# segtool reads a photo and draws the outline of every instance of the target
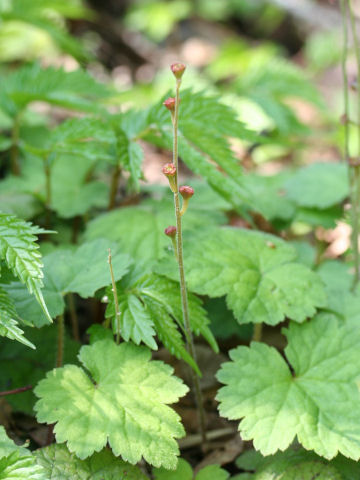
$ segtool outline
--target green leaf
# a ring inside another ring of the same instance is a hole
[[[200,470],[198,474],[194,476],[192,469],[189,463],[183,459],[180,458],[177,467],[175,471],[169,471],[162,468],[157,469],[153,469],[154,480],[222,480],[227,480],[229,477],[229,473],[222,469],[217,465],[211,465],[204,468]]]
[[[80,361],[89,372],[92,378],[81,368],[71,365],[52,370],[36,387],[35,393],[40,399],[36,404],[37,419],[41,422],[56,423],[54,430],[58,444],[66,442],[70,451],[83,459],[102,449],[108,442],[115,455],[133,464],[137,463],[142,457],[149,463],[158,467],[175,468],[179,450],[175,438],[182,437],[185,433],[177,413],[166,405],[175,402],[189,390],[178,378],[172,376],[172,368],[158,361],[150,361],[150,350],[127,343],[117,345],[111,341],[103,340],[82,348],[79,355]]]
[[[339,452],[356,461],[360,456],[360,429],[356,420],[360,415],[359,391],[356,383],[360,373],[360,358],[358,354],[360,343],[360,328],[354,328],[354,323],[338,321],[326,315],[320,315],[311,321],[301,325],[291,323],[289,329],[283,330],[289,342],[284,352],[294,372],[293,376],[286,362],[275,348],[255,342],[249,347],[239,347],[230,353],[232,361],[224,364],[218,374],[218,379],[227,386],[220,388],[217,398],[220,402],[220,414],[230,419],[242,419],[239,428],[243,440],[253,440],[255,448],[265,455],[273,454],[278,450],[285,450],[297,436],[298,441],[308,450],[313,450],[319,455],[331,460]]]
[[[232,228],[207,229],[184,239],[184,253],[186,276],[189,288],[196,293],[216,297],[226,295],[227,305],[233,311],[239,323],[260,322],[275,325],[288,317],[300,323],[314,314],[317,307],[325,306],[326,298],[321,279],[305,266],[295,262],[297,254],[294,248],[277,237],[258,232]],[[176,274],[176,264],[169,258],[165,258],[158,268],[159,272],[174,278]]]
[[[0,77],[0,81],[4,87],[0,95],[0,106],[9,116],[14,117],[18,114],[30,103],[34,101],[42,101],[68,108],[92,112],[100,110],[97,100],[108,96],[107,88],[103,85],[97,82],[84,70],[75,70],[71,72],[51,67],[47,68],[42,68],[37,64],[33,64],[24,66],[11,73],[5,72]]]
[[[36,465],[34,457],[30,453],[27,455],[20,455],[19,452],[14,452],[8,456],[0,459],[0,480],[47,480],[47,479],[41,466]]]
[[[344,200],[349,195],[349,183],[348,179],[347,168],[344,164],[324,163],[317,163],[303,168],[297,171],[285,184],[285,188],[287,192],[287,196],[297,204],[303,207],[313,207],[323,209],[333,206]]]
[[[144,201],[141,205],[121,208],[99,216],[89,223],[84,237],[88,240],[96,238],[106,238],[118,242],[122,251],[129,254],[138,262],[148,262],[152,263],[163,256],[165,248],[169,249],[171,244],[170,240],[164,233],[164,229],[168,226],[175,223],[173,201],[169,192],[168,198],[157,201],[152,200]],[[220,212],[212,211],[199,205],[199,208],[190,208],[184,217],[183,227],[185,231],[194,228],[200,228],[212,223],[221,224],[226,222],[226,217]]]
[[[23,334],[24,333],[18,326],[18,321],[15,319],[19,316],[16,311],[14,303],[5,290],[0,286],[0,336],[4,336],[10,338],[8,339],[16,340],[31,348],[35,348],[33,344],[26,339]]]
[[[100,238],[93,241],[85,243],[73,250],[60,248],[44,257],[44,296],[53,316],[57,316],[64,312],[65,306],[63,298],[67,293],[77,293],[84,298],[90,297],[99,289],[109,284],[111,280],[108,262],[108,249],[111,248],[114,274],[116,280],[120,279],[128,271],[131,260],[128,255],[119,253],[119,249],[115,243]],[[44,324],[43,317],[40,310],[36,304],[26,293],[25,289],[18,282],[3,286],[14,301],[19,315],[27,321],[39,327]]]
[[[18,452],[29,453],[26,449],[15,444],[7,435],[4,427],[0,425],[0,459],[6,457],[10,455],[14,452]]]
[[[26,336],[36,347],[35,351],[19,343],[15,343],[5,338],[0,340],[0,390],[5,390],[14,389],[30,385],[35,386],[39,380],[45,377],[46,373],[55,366],[56,360],[56,352],[57,330],[56,325],[51,325],[40,329],[32,328],[25,329]],[[17,395],[10,395],[6,399],[14,411],[20,411],[33,416],[33,406],[35,402],[35,397],[32,389]],[[66,334],[65,338],[64,359],[65,363],[74,363],[79,349],[79,344],[73,340]]]
[[[39,252],[39,247],[36,242],[36,234],[41,233],[41,229],[30,224],[12,215],[0,213],[0,255],[14,275],[18,277],[21,282],[25,284],[29,292],[33,294],[41,307],[49,322],[53,321],[48,311],[42,295],[41,289],[43,285],[42,280],[43,276],[42,267],[41,256]]]
[[[129,464],[115,457],[110,450],[105,449],[98,453],[95,453],[90,457],[85,460],[80,460],[73,454],[69,452],[65,445],[54,444],[47,447],[35,451],[36,462],[46,471],[47,478],[64,480],[145,480],[148,478],[142,473],[138,467]]]
[[[130,339],[137,344],[143,342],[153,349],[157,349],[157,345],[154,339],[155,331],[168,350],[178,358],[182,358],[188,363],[199,373],[198,367],[187,351],[181,334],[178,329],[179,325],[183,333],[185,330],[183,323],[180,289],[179,283],[155,274],[147,274],[138,279],[133,280],[132,276],[126,277],[118,284],[118,293],[120,316],[120,333],[126,342]],[[216,353],[218,351],[217,344],[208,326],[209,321],[200,301],[196,296],[189,294],[188,298],[189,314],[192,331],[197,335],[202,334]],[[114,331],[116,332],[114,299],[110,287],[108,291],[109,304],[106,311],[106,317],[113,319]]]
[[[238,208],[241,202],[248,204],[251,199],[251,195],[247,188],[243,178],[241,169],[237,160],[232,153],[227,137],[235,137],[244,140],[255,140],[253,134],[245,129],[243,124],[237,120],[235,112],[229,107],[220,102],[218,98],[211,96],[205,96],[203,92],[193,92],[186,90],[181,93],[181,101],[179,123],[179,152],[182,159],[193,172],[200,175],[218,192]],[[169,113],[159,101],[149,112],[148,123],[155,128],[156,134],[151,133],[145,137],[149,141],[166,149],[171,149],[172,143],[172,129]]]

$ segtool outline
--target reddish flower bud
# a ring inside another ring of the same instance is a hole
[[[170,66],[172,72],[177,79],[180,79],[182,76],[186,68],[186,67],[184,64],[180,63],[175,63]]]
[[[188,186],[181,186],[179,189],[180,194],[181,194],[184,199],[188,199],[192,197],[194,194],[194,190],[192,187]]]
[[[175,104],[176,102],[175,98],[171,97],[168,97],[163,103],[164,106],[170,111],[174,111],[175,109]]]
[[[169,178],[170,177],[174,177],[176,174],[176,168],[174,164],[172,163],[168,163],[163,166],[162,171],[165,176]]]
[[[174,237],[176,236],[177,228],[174,226],[171,226],[167,227],[164,231],[165,235],[166,235],[173,238]]]

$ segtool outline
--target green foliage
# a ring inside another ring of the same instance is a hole
[[[63,313],[65,306],[63,298],[67,293],[76,293],[85,298],[92,296],[99,289],[108,285],[111,280],[108,262],[108,249],[111,248],[115,279],[118,280],[128,272],[131,259],[125,254],[120,253],[117,245],[102,238],[87,242],[75,249],[59,248],[44,257],[44,277],[45,287],[43,291],[45,299],[51,313],[54,317]],[[14,301],[18,312],[25,320],[39,327],[44,325],[44,317],[37,305],[26,293],[25,289],[16,281],[4,287]]]
[[[25,338],[23,334],[24,332],[18,327],[18,323],[16,319],[18,316],[15,307],[14,303],[5,290],[0,287],[0,336],[4,336],[9,338],[13,340],[16,340],[32,348],[35,348],[32,343]]]
[[[81,460],[73,454],[69,452],[65,445],[61,445],[53,444],[48,447],[35,451],[36,462],[46,471],[47,478],[64,480],[145,480],[148,478],[136,467],[120,460],[113,455],[110,450],[106,449],[94,454],[85,460]]]
[[[118,283],[118,295],[120,315],[120,332],[125,341],[132,340],[135,344],[144,343],[153,349],[157,349],[157,345],[154,339],[155,331],[167,349],[177,357],[183,359],[188,363],[199,373],[198,366],[186,350],[180,329],[185,334],[182,315],[180,288],[178,283],[156,274],[148,274],[135,280],[130,275]],[[209,322],[205,311],[202,307],[202,303],[195,295],[189,294],[188,298],[190,319],[192,331],[197,335],[201,334],[208,342],[216,353],[218,351],[217,344],[208,326]],[[106,311],[106,316],[113,319],[114,332],[116,332],[115,309],[113,296],[110,287],[107,292],[109,304]]]
[[[242,172],[231,150],[227,137],[235,137],[244,140],[255,140],[254,135],[250,132],[237,120],[235,112],[229,107],[219,102],[218,98],[206,96],[202,92],[196,93],[187,90],[182,92],[181,99],[179,127],[179,152],[182,159],[193,172],[200,175],[220,194],[235,207],[239,209],[240,201],[249,204],[251,196],[242,177]],[[144,138],[164,148],[171,149],[172,141],[170,114],[159,101],[149,112],[148,123],[155,129],[149,134]],[[209,122],[210,117],[214,120]]]
[[[35,2],[30,2],[26,0],[13,0],[10,2],[4,2],[0,7],[0,17],[3,23],[4,35],[4,51],[0,57],[3,60],[18,60],[24,58],[33,58],[34,54],[30,50],[28,45],[19,45],[19,39],[15,39],[15,34],[20,35],[20,39],[30,41],[30,46],[36,47],[36,39],[39,35],[39,31],[44,33],[44,39],[48,35],[59,48],[72,55],[80,61],[89,60],[90,56],[76,39],[68,34],[61,24],[61,17],[76,18],[87,17],[89,13],[78,0],[73,0],[56,1],[50,0],[38,0]],[[6,51],[5,45],[9,51]]]
[[[89,74],[82,70],[76,70],[72,72],[66,72],[62,69],[57,69],[50,67],[45,69],[36,64],[32,64],[20,68],[12,73],[4,72],[0,77],[0,81],[4,87],[1,92],[0,97],[0,107],[9,117],[14,118],[29,105],[32,101],[44,101],[52,104],[83,111],[97,111],[101,108],[94,101],[94,100],[106,97],[108,93],[107,89],[102,85],[95,81]]]
[[[25,284],[30,294],[34,294],[37,301],[45,315],[48,321],[53,322],[45,304],[41,289],[43,286],[42,279],[43,275],[41,258],[36,241],[36,234],[42,233],[42,230],[12,215],[0,213],[0,256],[14,275],[18,277],[21,282]],[[10,327],[14,330],[10,333],[6,333],[6,335],[21,335],[14,322],[15,311],[11,301],[1,289],[2,310],[1,325],[8,332]]]
[[[79,355],[80,361],[93,377],[91,379],[82,368],[72,365],[67,365],[49,372],[36,388],[35,393],[40,399],[35,406],[39,422],[56,423],[54,430],[58,443],[66,442],[70,452],[74,452],[80,459],[84,459],[103,448],[108,442],[115,455],[133,464],[137,463],[142,457],[149,463],[158,467],[175,468],[177,463],[178,446],[174,439],[184,435],[184,430],[176,413],[166,405],[175,402],[189,390],[178,378],[172,376],[172,368],[158,361],[150,361],[150,351],[143,347],[138,347],[129,343],[116,344],[109,340],[103,340],[82,348]]]
[[[188,285],[195,293],[217,297],[226,295],[227,305],[233,311],[239,323],[260,322],[275,325],[288,317],[300,323],[315,313],[317,307],[325,306],[326,297],[322,283],[319,277],[305,266],[295,262],[297,255],[295,250],[288,244],[276,237],[258,232],[228,228],[209,229],[186,238],[184,254]],[[174,278],[176,269],[167,258],[158,269],[163,273]]]
[[[211,465],[204,468],[199,471],[195,476],[189,463],[183,459],[179,459],[177,467],[175,471],[169,471],[162,468],[157,469],[153,469],[154,480],[227,480],[229,477],[229,473],[222,469],[217,465]]]
[[[28,328],[25,330],[27,338],[36,346],[36,350],[32,350],[21,344],[12,342],[6,339],[1,339],[0,344],[0,390],[14,389],[29,385],[35,386],[56,363],[56,349],[54,348],[57,338],[57,330],[55,325],[50,325],[40,329],[32,328]],[[32,390],[16,395],[7,396],[7,401],[15,411],[20,411],[31,415],[34,413],[33,406],[36,400]],[[69,363],[74,363],[79,349],[79,344],[73,340],[66,334],[65,339],[64,362]]]
[[[97,238],[106,238],[119,243],[122,252],[128,253],[136,261],[150,264],[164,255],[166,248],[170,249],[170,241],[164,234],[164,229],[175,222],[172,202],[169,194],[168,198],[160,201],[152,200],[143,201],[141,205],[122,208],[99,216],[90,223],[85,233],[85,239],[90,240]],[[200,204],[199,206],[189,210],[184,218],[184,231],[199,227],[204,227],[210,223],[223,224],[226,219],[222,213],[214,211]]]
[[[45,473],[41,467],[36,464],[34,458],[27,449],[16,445],[6,434],[4,427],[0,426],[0,480],[22,480],[26,478],[28,480],[47,480],[44,474]]]
[[[343,164],[320,163],[316,163],[300,169],[285,183],[285,187],[288,197],[302,207],[324,209],[335,205],[342,201],[348,196],[349,191],[347,167]]]
[[[302,325],[292,323],[284,332],[288,340],[288,345],[285,350],[287,359],[294,371],[293,377],[287,364],[278,352],[273,348],[260,343],[254,343],[249,347],[239,347],[231,352],[232,362],[224,364],[218,374],[218,379],[227,386],[220,389],[217,397],[220,402],[220,413],[230,419],[242,419],[239,426],[243,440],[253,440],[255,448],[268,455],[287,448],[296,436],[303,446],[328,459],[334,458],[339,452],[350,458],[357,460],[360,456],[357,421],[359,414],[359,392],[356,383],[360,366],[358,353],[360,338],[360,330],[351,322],[338,321],[325,315],[321,315]]]

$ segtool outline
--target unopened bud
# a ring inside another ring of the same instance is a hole
[[[176,235],[177,230],[175,226],[171,226],[167,227],[164,231],[165,235],[169,236],[170,237],[175,237]]]
[[[188,199],[192,197],[194,194],[194,190],[192,187],[188,186],[181,186],[179,189],[180,194],[181,194],[184,199]]]
[[[171,190],[175,193],[177,191],[176,172],[176,168],[174,164],[172,163],[168,163],[163,166],[162,171],[163,173],[168,179]]]
[[[168,97],[163,103],[163,104],[169,111],[173,112],[175,109],[175,105],[176,101],[175,98],[171,97]]]
[[[175,63],[170,66],[172,72],[176,78],[177,79],[181,79],[182,76],[186,68],[187,67],[183,64],[181,63]]]

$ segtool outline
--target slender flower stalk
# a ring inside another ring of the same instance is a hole
[[[57,326],[58,330],[57,335],[57,348],[56,367],[58,368],[62,367],[63,363],[64,345],[64,317],[63,315],[59,315],[57,319]]]
[[[185,70],[185,65],[179,63],[171,65],[171,69],[176,79],[176,88],[175,103],[174,105],[172,97],[163,103],[171,111],[171,115],[173,127],[173,162],[164,166],[163,172],[167,177],[174,196],[174,202],[176,222],[176,242],[173,247],[176,247],[176,257],[179,269],[180,287],[183,318],[187,347],[190,354],[196,362],[196,355],[193,337],[190,323],[186,282],[185,275],[183,256],[182,221],[182,215],[180,207],[178,176],[178,124],[179,114],[180,94],[181,78]],[[199,378],[191,368],[192,379],[193,379],[195,397],[199,416],[200,431],[202,439],[203,448],[206,448],[206,434],[205,415]],[[192,190],[192,194],[188,196],[187,201],[193,193],[192,187],[186,187]]]
[[[120,314],[118,298],[116,284],[114,275],[113,271],[112,262],[111,250],[109,248],[108,253],[108,261],[109,265],[112,284],[112,291],[114,296],[115,310],[115,316],[116,338],[116,343],[119,344],[120,342]]]
[[[360,228],[359,222],[360,210],[359,212],[360,202],[360,90],[358,85],[357,92],[357,107],[358,147],[358,158],[354,161],[348,157],[350,173],[350,183],[352,210],[352,237],[355,271],[353,286],[354,290],[360,281],[360,257],[358,243]],[[346,72],[346,62],[345,47],[347,51],[347,20],[346,16],[347,10],[349,15],[354,45],[357,68],[357,80],[360,81],[360,46],[357,34],[355,17],[350,0],[346,0],[342,6],[343,22],[344,37],[343,68]],[[348,91],[344,96],[345,101],[348,101]],[[347,73],[343,72],[343,76],[347,81]],[[348,144],[346,147],[346,154],[349,155]],[[349,89],[348,84],[344,84],[344,89]],[[349,143],[348,132],[345,141]]]

